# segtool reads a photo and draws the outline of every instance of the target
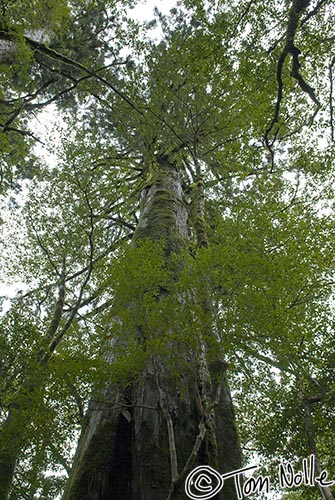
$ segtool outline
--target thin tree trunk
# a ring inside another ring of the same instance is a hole
[[[28,442],[27,430],[31,423],[33,418],[32,414],[34,409],[34,399],[38,391],[43,390],[46,381],[43,372],[43,367],[48,363],[53,351],[49,348],[39,352],[36,360],[39,373],[30,372],[26,377],[22,385],[17,391],[9,407],[7,417],[1,426],[0,431],[0,498],[6,500],[10,492],[18,459],[22,448]],[[53,315],[46,336],[46,340],[50,342],[55,335],[59,326],[62,316],[65,297],[65,262],[64,260],[59,288],[58,297],[54,308]]]
[[[318,476],[322,475],[321,474],[322,470],[317,450],[316,440],[315,439],[313,422],[311,408],[311,404],[308,400],[308,398],[303,398],[302,401],[304,412],[304,420],[307,442],[308,451],[310,454],[314,454],[315,460],[315,471]],[[324,500],[334,500],[334,497],[329,487],[327,486],[323,487],[319,486],[322,496]]]
[[[1,442],[0,449],[0,498],[7,499],[10,493],[12,483],[17,460],[22,444],[22,439],[24,432],[24,427],[22,430],[22,418],[18,417],[18,413],[19,409],[13,405],[9,409],[7,418],[2,427],[0,435]]]
[[[223,379],[217,382],[217,400],[208,409],[204,406],[209,387],[215,386],[210,381],[210,370],[199,363],[197,370],[176,376],[170,373],[167,362],[159,354],[151,357],[141,374],[128,390],[115,389],[106,391],[105,396],[111,403],[111,407],[91,407],[87,415],[75,457],[72,473],[62,500],[185,500],[183,481],[188,473],[197,465],[208,464],[222,472],[231,468],[236,469],[241,466],[241,453],[234,419],[231,398],[223,367]],[[140,220],[134,236],[135,245],[142,239],[165,240],[165,257],[186,247],[189,232],[187,211],[184,203],[180,176],[177,169],[164,158],[159,158],[156,171],[142,193]],[[215,496],[217,500],[236,500],[236,494],[227,480],[226,491]]]

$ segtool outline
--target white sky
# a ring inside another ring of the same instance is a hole
[[[149,21],[154,18],[153,13],[155,6],[164,14],[168,14],[171,8],[173,8],[176,4],[176,0],[149,0],[147,1],[139,2],[134,9],[129,9],[128,14],[136,20],[141,21]]]

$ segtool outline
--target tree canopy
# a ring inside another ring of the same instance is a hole
[[[0,473],[5,478],[15,466],[14,481],[0,487],[4,499],[56,499],[64,491],[73,458],[73,448],[89,405],[109,404],[95,399],[111,384],[128,387],[153,355],[164,357],[172,378],[191,377],[199,368],[206,344],[206,358],[214,367],[219,352],[226,365],[245,464],[256,458],[274,479],[279,462],[299,463],[311,453],[317,456],[319,466],[335,476],[333,445],[335,391],[333,318],[334,314],[334,82],[335,14],[332,0],[255,0],[227,1],[180,0],[166,15],[156,9],[144,23],[132,18],[133,1],[68,0],[24,2],[13,0],[0,2],[0,133],[2,205],[1,282],[23,284],[0,318]],[[170,234],[169,194],[161,188],[160,203],[151,214],[151,234],[139,221],[145,209],[145,195],[162,175],[166,161],[176,166],[181,178],[182,195],[187,211],[187,238]],[[281,493],[286,499],[317,499],[322,494],[318,488],[301,487]],[[40,131],[49,119],[49,134]],[[127,407],[123,409],[125,419],[131,418]]]

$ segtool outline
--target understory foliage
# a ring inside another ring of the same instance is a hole
[[[290,461],[299,467],[303,458],[316,452],[322,467],[335,477],[333,428],[335,415],[334,354],[334,118],[335,14],[332,0],[179,1],[166,15],[150,8],[147,21],[140,23],[132,18],[132,1],[68,0],[25,2],[0,2],[0,178],[2,194],[1,284],[16,284],[17,294],[9,300],[4,287],[0,325],[0,446],[10,447],[12,429],[7,425],[12,409],[23,412],[16,430],[20,438],[15,476],[8,499],[58,499],[70,472],[74,446],[89,404],[110,403],[96,399],[110,383],[129,388],[152,355],[164,358],[174,378],[192,376],[207,344],[206,362],[215,362],[219,352],[227,367],[245,463],[260,462],[275,487],[278,463]],[[158,159],[164,157],[179,169],[188,216],[188,237],[182,250],[167,249],[159,234],[131,243],[142,210],[141,195],[159,176]],[[322,497],[319,488],[301,487],[281,493],[283,499],[311,500]],[[113,362],[103,353],[113,345]],[[49,134],[42,131],[46,120]]]

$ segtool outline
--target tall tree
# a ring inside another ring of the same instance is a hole
[[[324,464],[331,470],[331,451],[324,418],[334,407],[330,329],[333,262],[329,238],[334,226],[327,216],[332,199],[333,83],[333,14],[329,2],[292,1],[269,5],[259,1],[207,5],[202,2],[184,2],[165,16],[156,10],[156,19],[143,29],[119,16],[122,3],[69,2],[50,17],[50,41],[37,41],[23,29],[40,26],[34,9],[21,20],[17,1],[5,8],[0,34],[16,54],[25,54],[26,62],[12,90],[3,90],[3,132],[21,143],[13,162],[27,154],[26,138],[34,139],[24,120],[35,110],[56,102],[66,123],[59,147],[57,168],[38,166],[20,222],[28,232],[15,266],[26,268],[25,280],[35,285],[27,294],[18,298],[2,321],[4,361],[0,492],[4,498],[55,496],[62,486],[47,481],[42,461],[70,470],[63,452],[79,418],[83,429],[63,499],[185,499],[184,481],[195,465],[208,464],[222,473],[240,468],[243,461],[229,385],[233,384],[242,444],[247,449],[249,439],[259,453],[280,460],[315,453],[317,473]],[[238,496],[231,478],[214,498],[232,500]],[[155,24],[163,31],[160,43],[145,36]],[[319,147],[319,136],[328,134],[329,146]],[[256,418],[263,423],[259,430],[247,424]],[[4,82],[17,77],[7,66]],[[3,150],[13,160],[14,143]],[[313,499],[316,490],[307,488],[302,494]],[[333,498],[329,487],[321,489],[324,498]],[[36,12],[46,12],[47,2],[41,2]],[[329,71],[323,79],[317,75],[324,66]],[[51,434],[44,430],[49,415]],[[66,27],[58,24],[66,16]]]

